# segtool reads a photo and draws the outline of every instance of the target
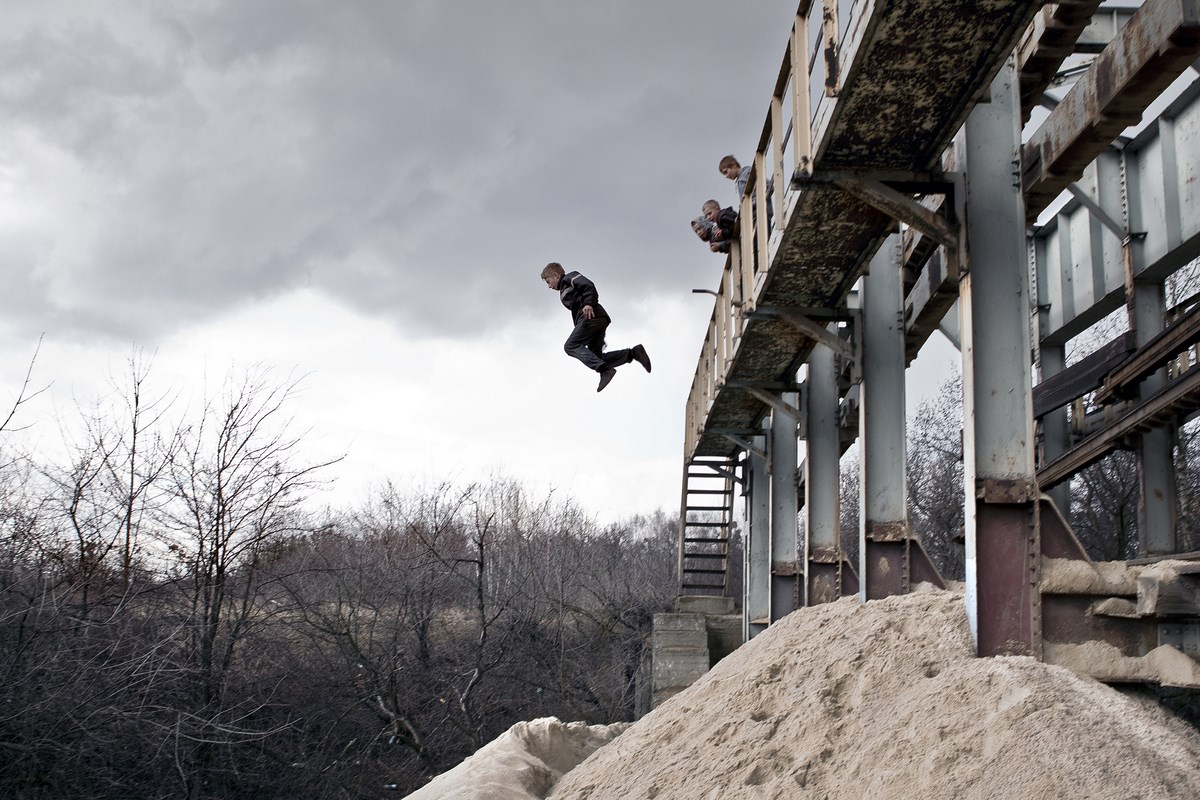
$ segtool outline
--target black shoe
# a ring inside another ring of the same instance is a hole
[[[610,368],[601,372],[601,375],[597,391],[598,392],[602,391],[612,380],[615,376],[616,372],[616,368]]]
[[[637,343],[630,351],[630,356],[632,360],[636,361],[643,366],[647,373],[651,372],[651,361],[643,345]]]

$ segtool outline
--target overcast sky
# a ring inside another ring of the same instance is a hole
[[[182,391],[254,363],[306,375],[293,412],[317,456],[345,453],[329,503],[354,503],[381,480],[470,479],[495,472],[572,495],[604,520],[679,506],[684,406],[712,301],[690,289],[715,286],[723,261],[696,241],[687,224],[709,196],[731,205],[735,190],[715,166],[727,152],[749,160],[762,126],[796,6],[795,0],[608,0],[604,2],[441,0],[129,0],[125,2],[7,0],[0,42],[0,250],[3,387],[14,394],[39,336],[45,337],[33,380],[52,387],[24,413],[44,448],[59,435],[51,416],[90,402],[138,347],[154,355],[153,382]],[[612,317],[610,348],[644,342],[655,364],[653,375],[626,366],[603,394],[595,393],[596,376],[561,352],[571,319],[537,274],[552,259],[593,278]]]

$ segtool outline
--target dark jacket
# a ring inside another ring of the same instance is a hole
[[[719,211],[714,230],[713,241],[730,241],[736,238],[737,232],[738,213],[731,207],[727,207]]]
[[[596,286],[588,279],[577,271],[571,271],[562,276],[559,282],[560,299],[563,305],[571,311],[573,322],[577,325],[582,318],[582,310],[584,306],[591,305],[596,318],[610,319],[598,300],[598,292]]]

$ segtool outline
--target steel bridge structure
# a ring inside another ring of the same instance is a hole
[[[966,604],[979,655],[1026,654],[1108,680],[1200,686],[1200,555],[1180,552],[1173,452],[1178,428],[1200,409],[1200,295],[1168,305],[1163,283],[1200,256],[1200,1],[1162,0],[1117,4],[1088,0],[1048,4],[1027,0],[801,0],[773,92],[740,211],[740,235],[724,267],[687,402],[678,564],[680,597],[728,596],[732,570],[741,570],[743,637],[751,637],[794,609],[857,593],[863,601],[909,591],[919,582],[944,583],[909,524],[906,469],[905,370],[938,327],[955,339],[962,354]],[[1137,455],[1139,559],[1114,563],[1090,561],[1067,523],[1070,478],[1117,448]],[[859,555],[852,564],[841,547],[840,461],[851,444],[859,446]],[[1127,332],[1068,366],[1067,344],[1099,320],[1125,309]],[[731,564],[730,538],[735,526],[743,533],[744,559]]]

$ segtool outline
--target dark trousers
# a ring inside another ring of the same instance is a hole
[[[597,317],[590,320],[581,318],[564,344],[564,351],[570,356],[577,359],[590,369],[600,372],[631,362],[630,349],[622,349],[607,353],[603,352],[606,329],[610,323],[610,319]]]

